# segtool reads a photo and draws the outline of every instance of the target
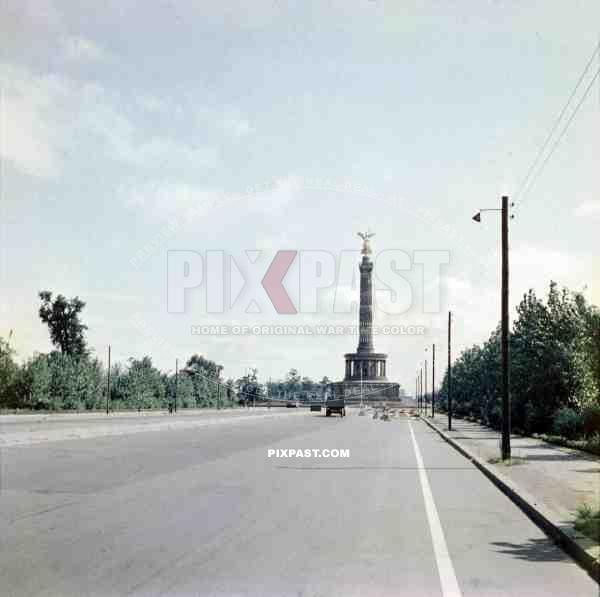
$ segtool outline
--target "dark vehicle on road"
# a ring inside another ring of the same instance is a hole
[[[326,402],[326,416],[329,417],[332,413],[339,414],[341,417],[345,417],[345,402],[343,398],[339,399],[331,399]]]

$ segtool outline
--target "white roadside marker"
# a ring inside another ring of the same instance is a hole
[[[408,421],[410,431],[417,464],[422,491],[424,499],[426,512],[429,525],[442,591],[443,597],[462,597],[462,595],[455,573],[445,539],[444,534],[430,486],[427,474],[411,423]]]

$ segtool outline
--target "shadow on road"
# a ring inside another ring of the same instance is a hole
[[[495,546],[500,553],[511,555],[517,558],[529,561],[562,561],[570,559],[567,555],[547,538],[540,539],[530,539],[525,543],[495,542],[490,543]]]

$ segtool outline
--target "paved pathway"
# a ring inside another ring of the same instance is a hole
[[[511,436],[511,456],[519,463],[509,467],[500,463],[491,465],[546,507],[557,523],[571,525],[577,507],[586,504],[594,508],[600,508],[600,458],[586,453],[548,444],[540,439],[518,436]],[[476,423],[453,418],[453,431],[448,435],[485,462],[499,458],[501,436],[499,432]],[[435,415],[433,422],[443,431],[448,432],[447,415]]]

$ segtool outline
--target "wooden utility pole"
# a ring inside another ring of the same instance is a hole
[[[420,409],[422,412],[424,402],[423,389],[423,369],[421,366],[420,371]]]
[[[452,315],[451,310],[448,313],[448,322],[447,357],[448,361],[447,368],[447,388],[448,410],[448,430],[451,431],[452,429],[452,384],[451,349]]]
[[[424,406],[423,404],[424,410],[424,414],[428,413],[427,412],[427,384],[428,380],[427,363],[427,359],[425,359],[425,372],[424,393]]]
[[[435,412],[435,342],[432,347],[432,385],[431,408],[431,415],[433,419]]]
[[[111,378],[111,347],[112,346],[108,345],[108,357],[107,380],[107,387],[106,410],[106,414],[109,415],[110,405],[111,383],[110,376]]]
[[[174,404],[174,408],[175,414],[177,411],[177,404],[178,384],[178,359],[176,359],[175,376],[175,389]]]
[[[502,369],[502,445],[501,450],[502,460],[511,459],[511,447],[510,443],[511,423],[509,383],[510,383],[509,366],[509,238],[508,225],[509,221],[508,204],[508,197],[503,195],[501,212],[502,222],[502,289],[501,312],[501,347]]]

